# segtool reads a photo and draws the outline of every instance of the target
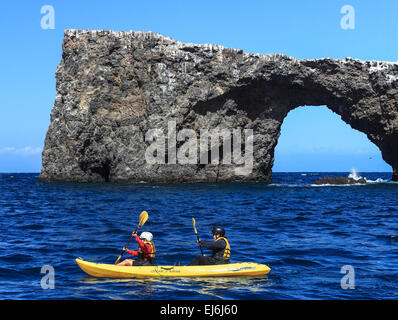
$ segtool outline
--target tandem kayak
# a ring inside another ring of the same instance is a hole
[[[269,274],[270,269],[267,265],[249,262],[235,263],[216,265],[188,266],[117,266],[113,264],[108,264],[89,262],[78,258],[75,261],[84,272],[94,277],[107,278],[121,278],[144,277],[209,277],[232,276],[257,276]]]

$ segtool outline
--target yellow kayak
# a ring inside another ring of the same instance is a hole
[[[80,259],[76,259],[76,262],[83,271],[91,276],[105,278],[121,278],[144,277],[209,277],[232,276],[257,276],[269,274],[270,269],[267,265],[248,262],[224,264],[220,265],[188,266],[117,266],[113,264],[107,264],[90,262]]]

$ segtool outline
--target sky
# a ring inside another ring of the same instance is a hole
[[[254,53],[281,53],[301,59],[310,59],[327,57],[336,58],[350,57],[366,60],[398,61],[398,23],[396,17],[398,10],[398,1],[392,0],[377,1],[367,0],[304,0],[300,1],[272,0],[255,1],[211,0],[192,1],[174,0],[152,1],[121,0],[105,1],[14,0],[2,2],[0,9],[0,37],[1,41],[0,60],[0,172],[41,172],[41,154],[55,96],[55,71],[61,59],[63,34],[65,29],[98,29],[152,31],[184,42],[197,43],[213,43]],[[314,107],[306,106],[290,111],[283,124],[281,136],[275,151],[274,171],[350,171],[353,167],[360,171],[391,171],[391,167],[382,160],[380,152],[363,133],[353,130],[336,115],[325,107]],[[49,11],[41,11],[46,4],[54,8],[54,25],[46,28],[50,21],[44,18]],[[350,5],[351,11],[343,11],[345,5]]]

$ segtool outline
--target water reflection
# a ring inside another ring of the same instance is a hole
[[[252,296],[255,294],[264,295],[268,290],[272,283],[267,276],[246,276],[244,277],[189,277],[167,278],[142,278],[116,279],[85,277],[81,278],[79,282],[83,285],[76,289],[85,290],[89,289],[104,292],[108,291],[107,298],[114,299],[129,299],[134,298],[149,299],[153,295],[159,296],[160,292],[170,292],[181,293],[185,296],[189,296],[188,292],[192,292],[192,296],[200,295],[204,298],[224,299],[228,299],[228,292],[232,290],[236,293],[238,290],[242,293],[246,292]],[[173,297],[167,296],[163,297],[169,299],[179,297],[175,293]],[[118,291],[118,298],[111,294],[116,290]]]

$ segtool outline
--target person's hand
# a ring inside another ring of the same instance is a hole
[[[137,232],[134,231],[132,234],[132,238],[133,237],[138,234],[137,233]]]
[[[125,248],[124,246],[122,250],[124,251],[122,252],[124,252],[128,251],[127,250],[126,246]]]
[[[201,240],[197,240],[198,245],[201,245]]]

